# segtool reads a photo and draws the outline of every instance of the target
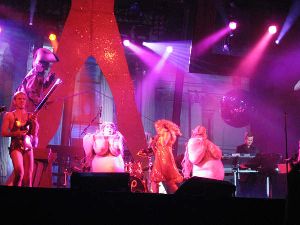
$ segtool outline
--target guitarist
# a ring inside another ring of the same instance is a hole
[[[36,147],[37,138],[38,130],[38,124],[36,115],[32,113],[27,112],[26,108],[27,95],[23,92],[19,91],[14,94],[13,99],[13,105],[15,108],[15,110],[10,112],[6,112],[3,118],[2,129],[2,136],[11,138],[11,143],[9,149],[10,156],[13,164],[14,170],[11,176],[13,186],[25,186],[32,187],[32,177],[34,162],[33,147]]]
[[[25,92],[28,98],[27,107],[26,105],[28,111],[33,112],[38,105],[41,101],[44,96],[44,91],[54,82],[55,78],[55,73],[47,73],[50,67],[50,63],[54,63],[59,61],[57,55],[45,48],[40,48],[35,51],[33,61],[32,68],[27,74],[23,80],[21,84],[17,89],[17,91],[21,91]]]

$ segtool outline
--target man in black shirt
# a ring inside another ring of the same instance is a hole
[[[260,178],[258,174],[256,173],[252,173],[249,172],[245,173],[240,173],[239,175],[238,190],[237,196],[242,197],[265,197],[264,180]],[[253,133],[247,132],[245,136],[244,143],[244,144],[237,146],[236,153],[244,154],[248,154],[252,157],[254,157],[244,163],[239,164],[240,169],[256,169],[257,165],[257,160],[256,156],[260,153],[257,147],[253,145],[254,139]]]
[[[254,156],[258,153],[258,151],[257,147],[253,145],[254,137],[249,131],[247,134],[246,132],[245,139],[245,143],[241,145],[238,146],[237,149],[236,153],[245,154],[255,155]]]

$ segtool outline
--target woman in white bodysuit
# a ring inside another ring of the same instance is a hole
[[[115,124],[111,122],[105,122],[100,125],[100,129],[93,134],[88,133],[84,136],[83,141],[83,147],[85,152],[86,162],[90,168],[90,172],[124,172],[124,158],[123,160],[124,152],[124,140],[123,136],[116,128]]]

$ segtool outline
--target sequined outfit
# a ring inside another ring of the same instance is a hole
[[[27,135],[23,137],[11,137],[11,143],[9,149],[10,154],[12,151],[17,150],[23,153],[27,151],[32,150],[33,146],[32,148],[31,139],[32,139],[31,136]],[[15,119],[13,127],[11,130],[11,132],[13,132],[22,129],[20,130],[24,130],[29,129],[28,134],[30,134],[31,130],[31,125],[27,124],[29,113],[28,115],[26,123],[21,126],[17,124],[20,124],[20,121],[16,117],[14,112],[13,114],[15,118]],[[24,142],[26,138],[29,138],[29,141]]]
[[[159,139],[163,137],[156,137],[157,141],[155,141],[154,151],[155,155],[155,159],[151,173],[151,181],[157,183],[165,181],[174,181],[175,183],[179,183],[183,181],[183,177],[182,176],[179,172],[176,165],[175,160],[172,153],[173,149],[172,147],[174,143],[172,139],[165,145],[163,145]]]

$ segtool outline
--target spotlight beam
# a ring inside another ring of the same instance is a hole
[[[237,68],[236,68],[232,74],[234,76],[251,76],[253,72],[254,72],[266,49],[268,44],[271,39],[273,35],[271,34],[267,31],[266,33],[259,41],[254,47],[246,56],[241,62]]]
[[[31,0],[30,4],[30,8],[29,12],[30,10],[29,21],[29,25],[33,25],[33,19],[36,7],[36,0]]]
[[[195,51],[198,57],[199,56],[203,54],[216,43],[223,37],[231,31],[231,30],[227,25],[226,27],[221,29],[214,33],[208,36],[204,39],[195,45],[196,51]]]
[[[300,15],[300,1],[298,0],[294,0],[291,7],[287,17],[280,32],[278,37],[276,41],[277,41],[279,45],[279,43],[285,35],[295,22]]]

